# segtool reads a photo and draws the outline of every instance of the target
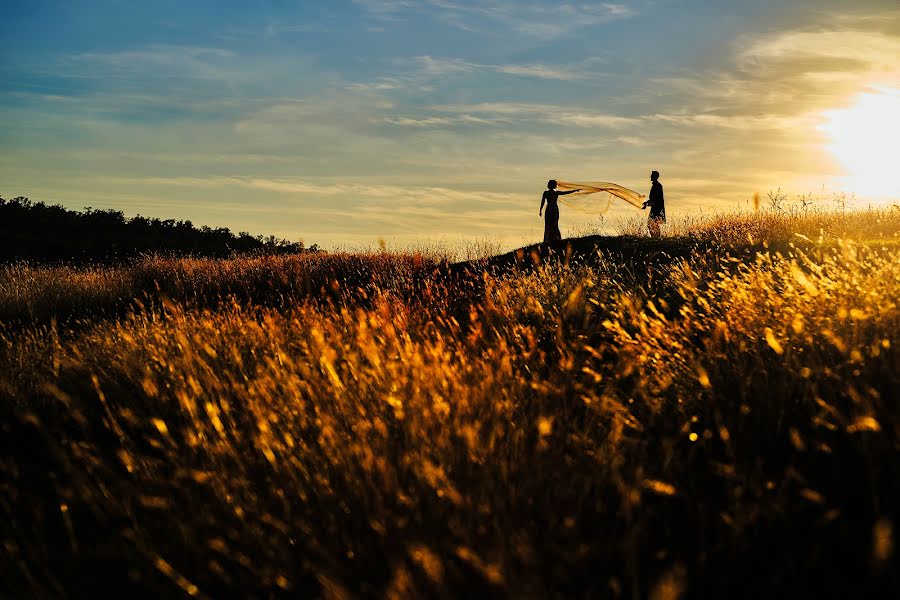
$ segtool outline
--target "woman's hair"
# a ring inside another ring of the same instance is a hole
[[[549,180],[547,184],[548,189],[555,189],[557,186],[557,181],[555,180]]]

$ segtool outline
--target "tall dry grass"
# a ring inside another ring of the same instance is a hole
[[[573,267],[550,263],[530,271],[453,276],[418,257],[385,254],[222,261],[153,261],[117,271],[58,272],[11,271],[29,283],[17,300],[4,293],[5,310],[46,298],[82,298],[76,289],[96,289],[97,298],[157,294],[122,312],[81,318],[77,327],[17,325],[0,335],[0,381],[6,449],[2,461],[5,565],[11,594],[80,595],[137,588],[165,595],[455,596],[750,596],[821,591],[859,595],[897,591],[895,533],[900,503],[900,414],[897,410],[900,252],[895,244],[858,242],[843,234],[800,251],[759,253],[749,262],[726,251],[697,253],[666,267],[598,258]],[[731,216],[718,231],[710,223],[685,233],[740,245],[744,234],[764,226]],[[823,226],[816,220],[793,232],[768,226],[770,240]]]
[[[708,215],[680,215],[672,217],[662,229],[663,236],[671,238],[724,243],[728,246],[794,241],[798,239],[808,239],[818,243],[833,242],[839,239],[850,239],[863,242],[890,241],[895,244],[898,239],[898,222],[900,218],[900,207],[891,207],[849,211],[791,207],[785,210],[729,211],[719,212]],[[617,220],[614,226],[619,235],[640,237],[647,235],[646,214]]]
[[[198,304],[216,304],[224,300],[251,301],[265,305],[351,295],[360,297],[390,291],[409,295],[417,281],[427,279],[430,272],[449,263],[442,254],[420,252],[397,254],[374,252],[369,254],[355,253],[254,256],[228,259],[143,257],[126,266],[104,267],[45,266],[20,263],[0,267],[0,322],[8,324],[46,322],[55,318],[114,316],[141,304],[161,298]]]

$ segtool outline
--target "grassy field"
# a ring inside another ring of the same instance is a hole
[[[0,268],[0,487],[1,596],[80,597],[112,592],[172,596],[470,597],[765,597],[822,592],[854,597],[900,594],[896,542],[900,513],[900,335],[900,210],[860,212],[728,215],[674,225],[662,240],[594,236],[458,264],[437,253],[314,254],[214,260],[146,258],[116,267],[46,267],[18,264]]]

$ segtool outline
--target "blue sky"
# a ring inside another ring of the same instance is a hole
[[[672,0],[602,3],[413,0],[185,2],[86,0],[75,2],[28,1],[4,3],[4,45],[0,55],[0,193],[73,206],[113,207],[131,214],[178,218],[333,246],[371,243],[379,238],[398,243],[489,238],[510,246],[540,238],[537,204],[547,178],[612,181],[645,192],[650,169],[662,171],[670,213],[691,214],[743,207],[754,192],[780,187],[794,193],[849,190],[879,202],[899,191],[849,168],[830,147],[828,119],[867,94],[893,94],[900,85],[900,9],[896,1],[737,1],[717,3]],[[590,218],[562,211],[562,229],[585,226]],[[628,216],[633,209],[623,205],[608,216]]]

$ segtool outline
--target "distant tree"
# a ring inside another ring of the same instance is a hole
[[[20,196],[7,201],[0,196],[0,261],[25,260],[42,261],[104,261],[125,259],[149,252],[159,252],[175,255],[188,255],[218,257],[244,253],[275,253],[282,254],[320,251],[317,245],[305,250],[303,243],[290,241],[271,236],[265,237],[244,232],[235,235],[226,227],[213,228],[203,225],[198,228],[189,220],[151,218],[139,215],[128,219],[122,211],[111,209],[98,209],[88,206],[81,211],[69,210],[59,205],[49,205]]]

